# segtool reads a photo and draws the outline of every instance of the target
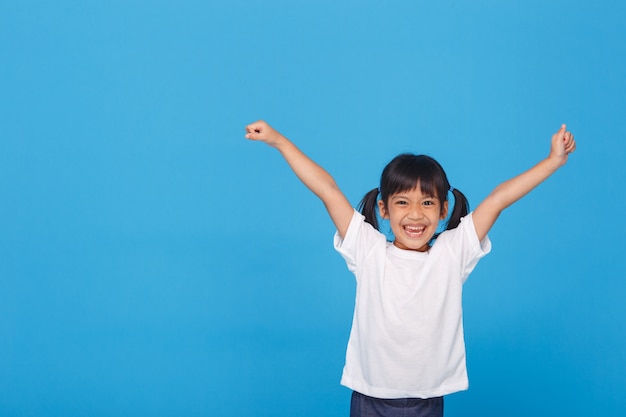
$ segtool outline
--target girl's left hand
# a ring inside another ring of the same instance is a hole
[[[567,162],[569,154],[575,151],[576,147],[576,143],[574,139],[574,135],[570,132],[566,130],[566,126],[564,123],[559,130],[552,136],[552,144],[549,158],[558,162],[559,166],[563,165]]]

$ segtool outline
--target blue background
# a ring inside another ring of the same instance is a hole
[[[504,213],[490,235],[495,246],[466,283],[464,304],[470,390],[447,397],[447,416],[616,415],[626,414],[626,311],[624,185],[626,66],[626,6],[621,1],[329,1],[15,1],[0,1],[0,410],[1,416],[174,416],[347,416],[350,392],[339,384],[354,303],[354,279],[332,247],[333,227],[320,202],[301,185],[275,150],[243,139],[245,124],[263,117],[331,172],[354,205],[377,181],[383,166],[396,154],[406,151],[431,154],[443,164],[454,186],[464,192],[474,206],[500,183],[547,156],[551,134],[564,122],[575,133],[579,148],[568,164],[535,191]]]

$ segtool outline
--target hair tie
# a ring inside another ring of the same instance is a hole
[[[449,190],[450,192],[454,193],[454,187],[451,186]]]

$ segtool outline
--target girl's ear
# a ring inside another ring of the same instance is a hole
[[[386,219],[390,218],[389,217],[383,201],[382,200],[378,200],[378,205],[379,211],[381,218]]]
[[[448,213],[448,208],[449,206],[448,201],[445,201],[443,205],[441,213],[440,220],[444,220],[447,217]]]

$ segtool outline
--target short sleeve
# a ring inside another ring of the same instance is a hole
[[[479,241],[474,227],[472,213],[470,213],[462,218],[458,227],[454,229],[442,233],[437,240],[440,244],[446,244],[457,257],[460,263],[462,282],[466,281],[470,274],[476,266],[479,260],[491,251],[491,241],[487,235],[482,241]]]
[[[346,234],[342,240],[338,232],[335,233],[334,240],[334,247],[342,256],[346,262],[348,269],[352,272],[356,274],[360,266],[363,265],[365,259],[376,245],[386,245],[386,239],[384,235],[372,227],[369,223],[365,222],[364,216],[354,209],[353,216],[348,227]]]

